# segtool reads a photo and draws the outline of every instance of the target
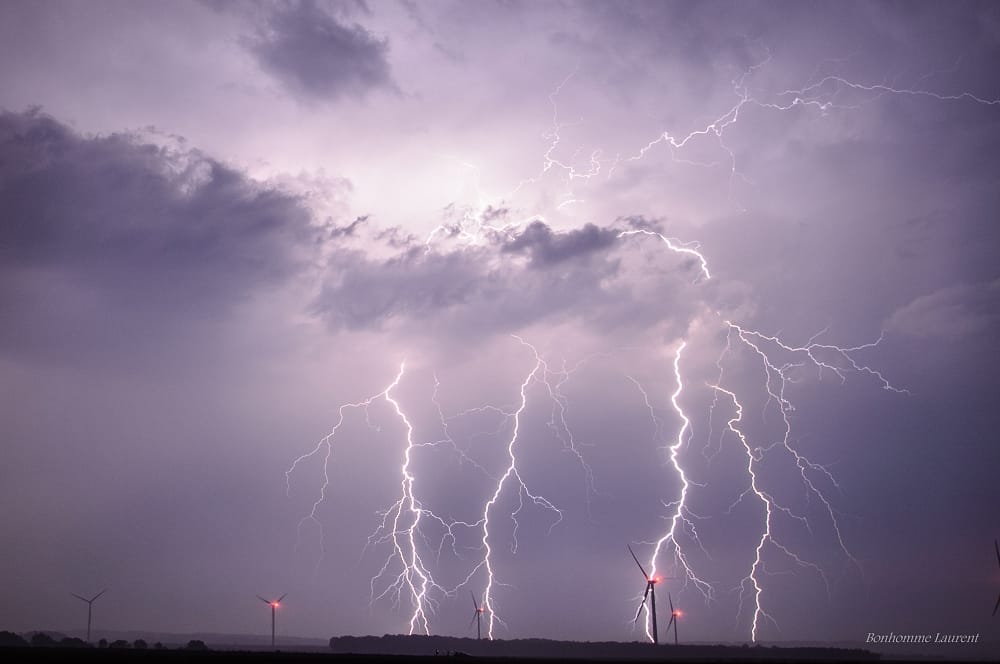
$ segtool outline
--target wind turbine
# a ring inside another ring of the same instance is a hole
[[[1000,541],[995,539],[995,546],[997,557],[998,565],[1000,565]],[[995,616],[1000,608],[1000,596],[998,596],[998,599],[993,611],[993,616]]]
[[[477,640],[481,640],[481,618],[485,610],[484,608],[479,606],[474,594],[470,591],[474,604],[475,612],[473,617],[469,624],[470,628],[473,620],[477,623]]]
[[[268,600],[257,594],[257,598],[271,607],[272,629],[272,635],[271,645],[273,649],[275,646],[275,609],[279,606],[281,601],[288,595],[286,593],[274,600]]]
[[[88,604],[87,636],[86,640],[89,644],[91,634],[92,606],[95,601],[108,590],[104,589],[90,599],[77,595],[74,593],[69,593],[73,596]]]
[[[637,623],[648,596],[651,601],[651,609],[653,628],[653,640],[654,644],[658,644],[658,635],[657,620],[655,600],[655,585],[662,580],[660,576],[652,577],[648,575],[636,556],[630,545],[627,545],[630,553],[641,571],[646,582],[646,589],[641,603],[638,608],[634,623]]]
[[[677,619],[681,614],[680,610],[675,610],[673,605],[671,596],[668,591],[668,600],[671,611],[671,617],[667,627],[668,633],[672,624],[674,630],[675,642],[675,646],[678,645],[677,626]]]

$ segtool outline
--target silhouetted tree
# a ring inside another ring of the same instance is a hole
[[[201,640],[190,640],[185,648],[186,650],[201,651],[207,651],[208,649],[205,643]]]
[[[63,637],[59,642],[60,647],[73,648],[81,648],[90,647],[88,643],[82,639],[74,637]]]
[[[28,642],[21,636],[15,633],[7,631],[0,631],[0,647],[23,647],[28,645]]]
[[[154,643],[153,649],[158,650],[164,650],[164,645],[160,642],[158,641]]]
[[[108,642],[105,638],[101,638],[98,643],[98,647],[101,648],[107,648],[108,646]]]
[[[143,650],[148,648],[148,645],[146,641],[140,638],[141,639],[136,639],[133,643],[133,648]]]
[[[131,644],[126,640],[122,639],[118,639],[110,643],[109,648],[116,649],[127,649],[131,647]]]
[[[31,645],[34,647],[49,647],[57,645],[57,642],[50,636],[42,632],[37,632],[31,638]]]

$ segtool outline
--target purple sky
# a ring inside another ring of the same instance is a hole
[[[470,590],[498,616],[494,636],[624,640],[645,638],[631,623],[644,584],[624,545],[658,568],[661,617],[668,591],[683,611],[681,638],[718,641],[863,640],[867,632],[997,633],[989,614],[1000,586],[992,539],[1000,535],[1000,450],[995,433],[1000,312],[997,212],[1000,207],[1000,8],[991,3],[205,2],[4,2],[0,8],[0,523],[4,536],[0,629],[81,628],[84,608],[69,596],[112,588],[95,608],[95,628],[261,633],[268,618],[254,595],[289,593],[279,631],[306,636],[407,632],[411,623],[437,634],[472,635]],[[390,396],[349,410],[331,439],[340,406],[381,394],[406,369]]]

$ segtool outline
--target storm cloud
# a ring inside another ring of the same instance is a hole
[[[458,340],[472,335],[479,339],[508,334],[540,323],[577,325],[624,339],[636,332],[665,324],[682,326],[706,299],[715,300],[714,292],[698,286],[698,267],[653,243],[619,238],[621,231],[640,223],[655,228],[656,224],[632,219],[626,224],[601,228],[589,223],[581,228],[557,231],[537,219],[520,229],[484,232],[481,243],[424,244],[413,237],[404,243],[389,243],[396,251],[386,258],[356,250],[338,249],[329,257],[321,289],[312,307],[333,329],[391,329],[407,335],[421,335]]]
[[[75,345],[123,348],[123,335],[138,334],[148,341],[187,323],[225,319],[234,308],[297,277],[307,267],[319,236],[308,211],[297,196],[253,182],[238,171],[195,150],[154,144],[132,134],[82,136],[39,110],[0,114],[0,217],[0,272],[3,276],[2,303],[11,318],[2,335],[6,344],[35,345],[45,338],[52,347]]]
[[[245,40],[246,47],[263,69],[282,83],[287,89],[310,100],[333,100],[346,95],[361,96],[376,88],[395,89],[387,57],[389,43],[387,39],[379,39],[359,24],[346,25],[323,9],[313,0],[299,0],[276,8],[266,18],[264,24],[256,33]]]
[[[607,248],[615,241],[618,233],[613,229],[602,229],[591,223],[578,230],[573,230],[560,234],[555,234],[544,222],[536,221],[530,224],[515,238],[505,244],[502,250],[506,252],[529,254],[531,267],[544,267]]]

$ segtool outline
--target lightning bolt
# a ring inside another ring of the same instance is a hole
[[[772,532],[773,500],[758,487],[758,479],[755,470],[755,463],[757,459],[745,436],[735,425],[742,420],[743,409],[735,394],[717,385],[710,385],[714,390],[728,395],[734,403],[736,408],[736,415],[727,422],[727,429],[738,437],[746,453],[747,459],[747,472],[750,478],[750,489],[765,506],[765,527],[755,551],[756,555],[749,574],[741,581],[741,595],[737,623],[743,608],[743,599],[742,590],[746,584],[752,584],[754,591],[754,600],[755,608],[751,628],[751,639],[756,642],[757,638],[758,625],[761,618],[769,618],[773,623],[773,618],[762,609],[760,600],[763,589],[758,578],[758,574],[763,571],[762,555],[764,548],[769,541],[773,541]]]
[[[586,168],[579,168],[555,155],[562,143],[562,130],[575,123],[560,122],[557,99],[563,89],[579,72],[574,70],[547,96],[553,113],[551,128],[544,136],[550,141],[542,157],[542,168],[535,176],[522,180],[508,196],[514,195],[527,185],[536,184],[550,171],[561,173],[569,190],[568,195],[556,207],[560,209],[579,200],[573,193],[573,182],[577,180],[587,183],[603,171],[609,180],[623,164],[640,161],[657,148],[667,148],[672,162],[701,167],[716,167],[720,162],[703,163],[682,158],[678,155],[701,138],[713,140],[723,154],[727,164],[729,196],[731,201],[735,180],[740,179],[752,184],[751,180],[739,170],[735,152],[726,144],[726,134],[739,123],[748,106],[775,112],[787,112],[799,108],[811,109],[823,115],[834,109],[849,110],[859,108],[860,104],[841,104],[836,99],[838,92],[849,91],[868,97],[870,101],[889,95],[929,99],[942,102],[963,102],[989,106],[1000,106],[1000,98],[990,98],[968,91],[946,94],[916,87],[899,87],[882,83],[865,83],[834,74],[817,77],[819,68],[799,88],[788,88],[767,96],[755,94],[751,91],[752,79],[757,72],[770,64],[772,57],[766,46],[759,44],[766,56],[748,67],[731,82],[733,102],[712,115],[708,123],[681,131],[664,128],[625,157],[619,152],[607,168],[602,160],[603,150],[597,147],[590,151]],[[826,62],[844,62],[840,59]]]
[[[393,559],[399,559],[402,568],[390,588],[396,588],[397,595],[403,587],[408,590],[413,610],[409,623],[410,635],[420,628],[426,635],[430,633],[428,618],[428,589],[433,588],[448,592],[435,582],[418,550],[416,537],[424,510],[415,496],[414,487],[415,480],[410,467],[415,444],[413,439],[414,429],[399,403],[391,394],[402,378],[405,365],[401,365],[397,378],[382,394],[406,427],[406,444],[403,463],[400,470],[400,495],[396,502],[386,511],[383,522],[368,541],[378,541],[378,532],[389,532],[393,552],[377,575],[372,580],[372,590],[378,578],[385,574]],[[433,518],[438,518],[431,512],[426,512]],[[389,522],[391,516],[391,528]]]
[[[487,581],[482,597],[482,604],[488,615],[488,639],[494,639],[495,622],[503,620],[497,615],[494,588],[497,583],[492,555],[493,551],[490,528],[491,516],[507,485],[512,484],[518,496],[518,507],[511,515],[514,525],[512,551],[517,549],[517,516],[523,508],[526,498],[534,504],[554,513],[557,517],[550,529],[555,527],[563,518],[563,513],[545,497],[532,492],[521,476],[516,450],[521,428],[521,416],[528,404],[527,391],[529,386],[539,373],[545,371],[545,363],[534,347],[519,336],[514,338],[533,352],[535,362],[520,386],[520,401],[518,407],[512,414],[513,427],[507,446],[508,463],[483,511],[482,526],[482,546],[485,553],[482,565],[485,571]]]
[[[660,233],[646,229],[634,229],[620,232],[617,237],[619,239],[640,234],[659,238],[667,247],[672,252],[693,257],[699,263],[701,273],[705,280],[711,279],[711,276],[706,258],[699,252],[700,244],[697,242],[683,242],[675,238],[665,236]]]
[[[578,71],[574,70],[549,93],[548,98],[552,111],[551,129],[542,136],[549,141],[548,146],[542,156],[542,165],[540,171],[535,175],[522,181],[510,192],[509,197],[516,195],[521,189],[528,185],[537,183],[552,169],[562,172],[568,183],[577,179],[588,180],[599,174],[602,166],[600,160],[601,150],[593,150],[590,154],[586,170],[578,171],[573,164],[565,161],[554,155],[562,142],[561,133],[564,129],[578,123],[566,123],[560,121],[557,99],[562,90],[576,75]],[[571,186],[567,198],[557,205],[557,210],[576,201],[572,195]]]
[[[752,486],[737,499],[737,503],[751,491],[766,505],[765,527],[756,550],[756,557],[740,588],[740,614],[747,586],[753,587],[754,614],[751,631],[752,638],[757,641],[761,618],[766,618],[777,625],[772,616],[762,609],[760,576],[764,571],[763,554],[767,548],[773,548],[801,567],[810,568],[821,576],[829,594],[829,584],[826,574],[817,564],[805,560],[776,538],[773,527],[775,513],[781,513],[803,523],[811,531],[812,526],[805,517],[777,503],[769,493],[760,487],[754,468],[771,454],[782,453],[791,457],[808,496],[816,498],[822,506],[841,551],[859,572],[863,573],[860,564],[845,543],[836,510],[818,482],[822,481],[839,490],[840,485],[828,468],[812,461],[794,447],[791,441],[792,430],[791,415],[796,408],[787,395],[788,386],[794,381],[790,373],[812,365],[821,379],[824,372],[831,372],[845,383],[848,373],[864,374],[874,379],[882,389],[900,394],[908,394],[907,390],[895,387],[878,371],[858,361],[853,354],[860,350],[874,348],[881,343],[883,336],[874,342],[852,347],[816,343],[816,339],[826,330],[814,335],[805,345],[793,346],[775,336],[748,329],[727,320],[727,351],[732,333],[759,359],[763,373],[763,388],[767,396],[765,410],[773,404],[780,412],[782,429],[780,438],[763,447],[751,448],[744,435],[735,425],[742,420],[743,409],[735,394],[717,385],[712,386],[715,390],[730,395],[737,409],[737,416],[728,422],[727,429],[739,437],[748,455],[748,470]],[[794,356],[782,363],[771,356],[779,352]]]
[[[548,363],[538,354],[536,349],[522,340],[524,344],[530,346],[542,368],[540,379],[546,389],[552,404],[552,408],[548,425],[554,436],[561,442],[564,451],[572,456],[585,475],[587,508],[589,515],[591,505],[590,501],[592,496],[598,493],[593,469],[586,460],[581,449],[582,443],[578,442],[567,420],[569,401],[562,390],[565,385],[576,372],[589,362],[599,357],[607,356],[607,353],[598,353],[585,357],[571,367],[567,367],[565,359],[562,363],[562,368],[558,370],[550,369]]]
[[[383,400],[392,408],[406,429],[402,466],[400,470],[400,496],[390,507],[382,512],[382,521],[369,539],[366,547],[389,541],[392,550],[379,572],[370,580],[373,601],[394,592],[397,606],[406,590],[413,610],[409,622],[409,632],[422,631],[429,634],[428,613],[432,610],[434,601],[428,593],[436,590],[447,596],[449,591],[436,582],[420,551],[417,539],[422,519],[431,519],[443,525],[448,536],[454,537],[454,529],[460,526],[472,527],[472,524],[445,520],[423,506],[415,494],[415,478],[411,469],[412,456],[415,449],[421,445],[415,442],[413,426],[393,392],[398,387],[405,373],[405,363],[401,363],[398,373],[393,380],[383,391],[360,402],[345,404],[339,407],[337,421],[329,433],[310,451],[296,458],[286,473],[286,493],[290,491],[292,474],[300,464],[313,457],[322,454],[323,483],[310,511],[299,523],[299,532],[306,522],[314,523],[320,532],[320,563],[324,553],[322,524],[315,514],[325,500],[330,481],[329,468],[335,436],[344,423],[347,411],[354,409],[363,409],[369,428],[376,428],[369,419],[369,409],[376,400]],[[375,595],[376,582],[387,574],[394,561],[399,561],[401,569],[391,584],[380,595]]]
[[[670,397],[671,406],[682,423],[673,442],[666,448],[669,462],[680,483],[680,490],[678,498],[665,506],[672,511],[669,516],[670,527],[655,543],[649,562],[651,578],[658,578],[658,560],[665,551],[671,551],[674,567],[683,572],[684,585],[693,584],[708,601],[714,598],[714,590],[711,584],[701,578],[694,570],[678,537],[679,533],[684,533],[707,554],[700,540],[694,519],[701,518],[692,512],[687,502],[688,492],[692,483],[679,460],[679,452],[688,442],[691,423],[678,400],[683,391],[683,381],[679,362],[688,342],[681,342],[674,357],[673,366],[676,388]],[[648,393],[638,381],[629,376],[640,392],[649,411],[657,432],[661,430],[661,423],[650,401]],[[646,606],[645,633],[649,641],[653,641],[650,607]]]
[[[561,389],[579,368],[601,354],[590,355],[569,368],[564,362],[561,369],[552,369],[534,345],[519,336],[511,336],[531,352],[535,361],[520,384],[518,405],[509,410],[493,406],[480,407],[466,412],[481,412],[490,411],[501,414],[505,423],[509,423],[511,428],[506,447],[508,461],[503,473],[496,479],[492,493],[484,505],[481,518],[477,521],[482,558],[457,588],[467,586],[481,570],[487,580],[479,601],[487,617],[487,638],[494,639],[497,624],[505,624],[497,609],[496,589],[504,584],[499,581],[494,558],[495,537],[491,528],[497,517],[498,504],[505,496],[516,495],[518,503],[509,516],[514,525],[510,547],[512,553],[517,553],[519,520],[520,513],[530,504],[552,513],[555,518],[549,527],[549,533],[563,520],[563,513],[551,500],[531,489],[522,476],[517,452],[522,436],[522,415],[528,406],[528,392],[533,383],[541,383],[553,404],[547,426],[561,443],[564,450],[572,455],[584,471],[588,501],[592,493],[596,493],[593,471],[585,459],[567,420],[568,401]]]
[[[338,409],[338,417],[336,422],[328,433],[320,439],[312,450],[295,458],[290,467],[285,471],[286,497],[290,495],[292,475],[299,465],[311,458],[322,453],[322,462],[323,480],[316,499],[312,504],[310,511],[299,522],[297,530],[298,536],[296,548],[301,540],[301,529],[307,523],[311,523],[319,530],[320,557],[316,567],[317,571],[325,553],[323,548],[324,536],[322,523],[317,517],[317,511],[326,499],[326,492],[330,485],[329,468],[330,459],[333,451],[333,442],[338,432],[344,423],[347,411],[359,409],[363,410],[369,427],[374,428],[369,418],[368,410],[373,403],[380,398],[384,398],[388,392],[398,383],[402,376],[402,366],[400,372],[395,381],[384,390],[359,402],[343,404]]]

